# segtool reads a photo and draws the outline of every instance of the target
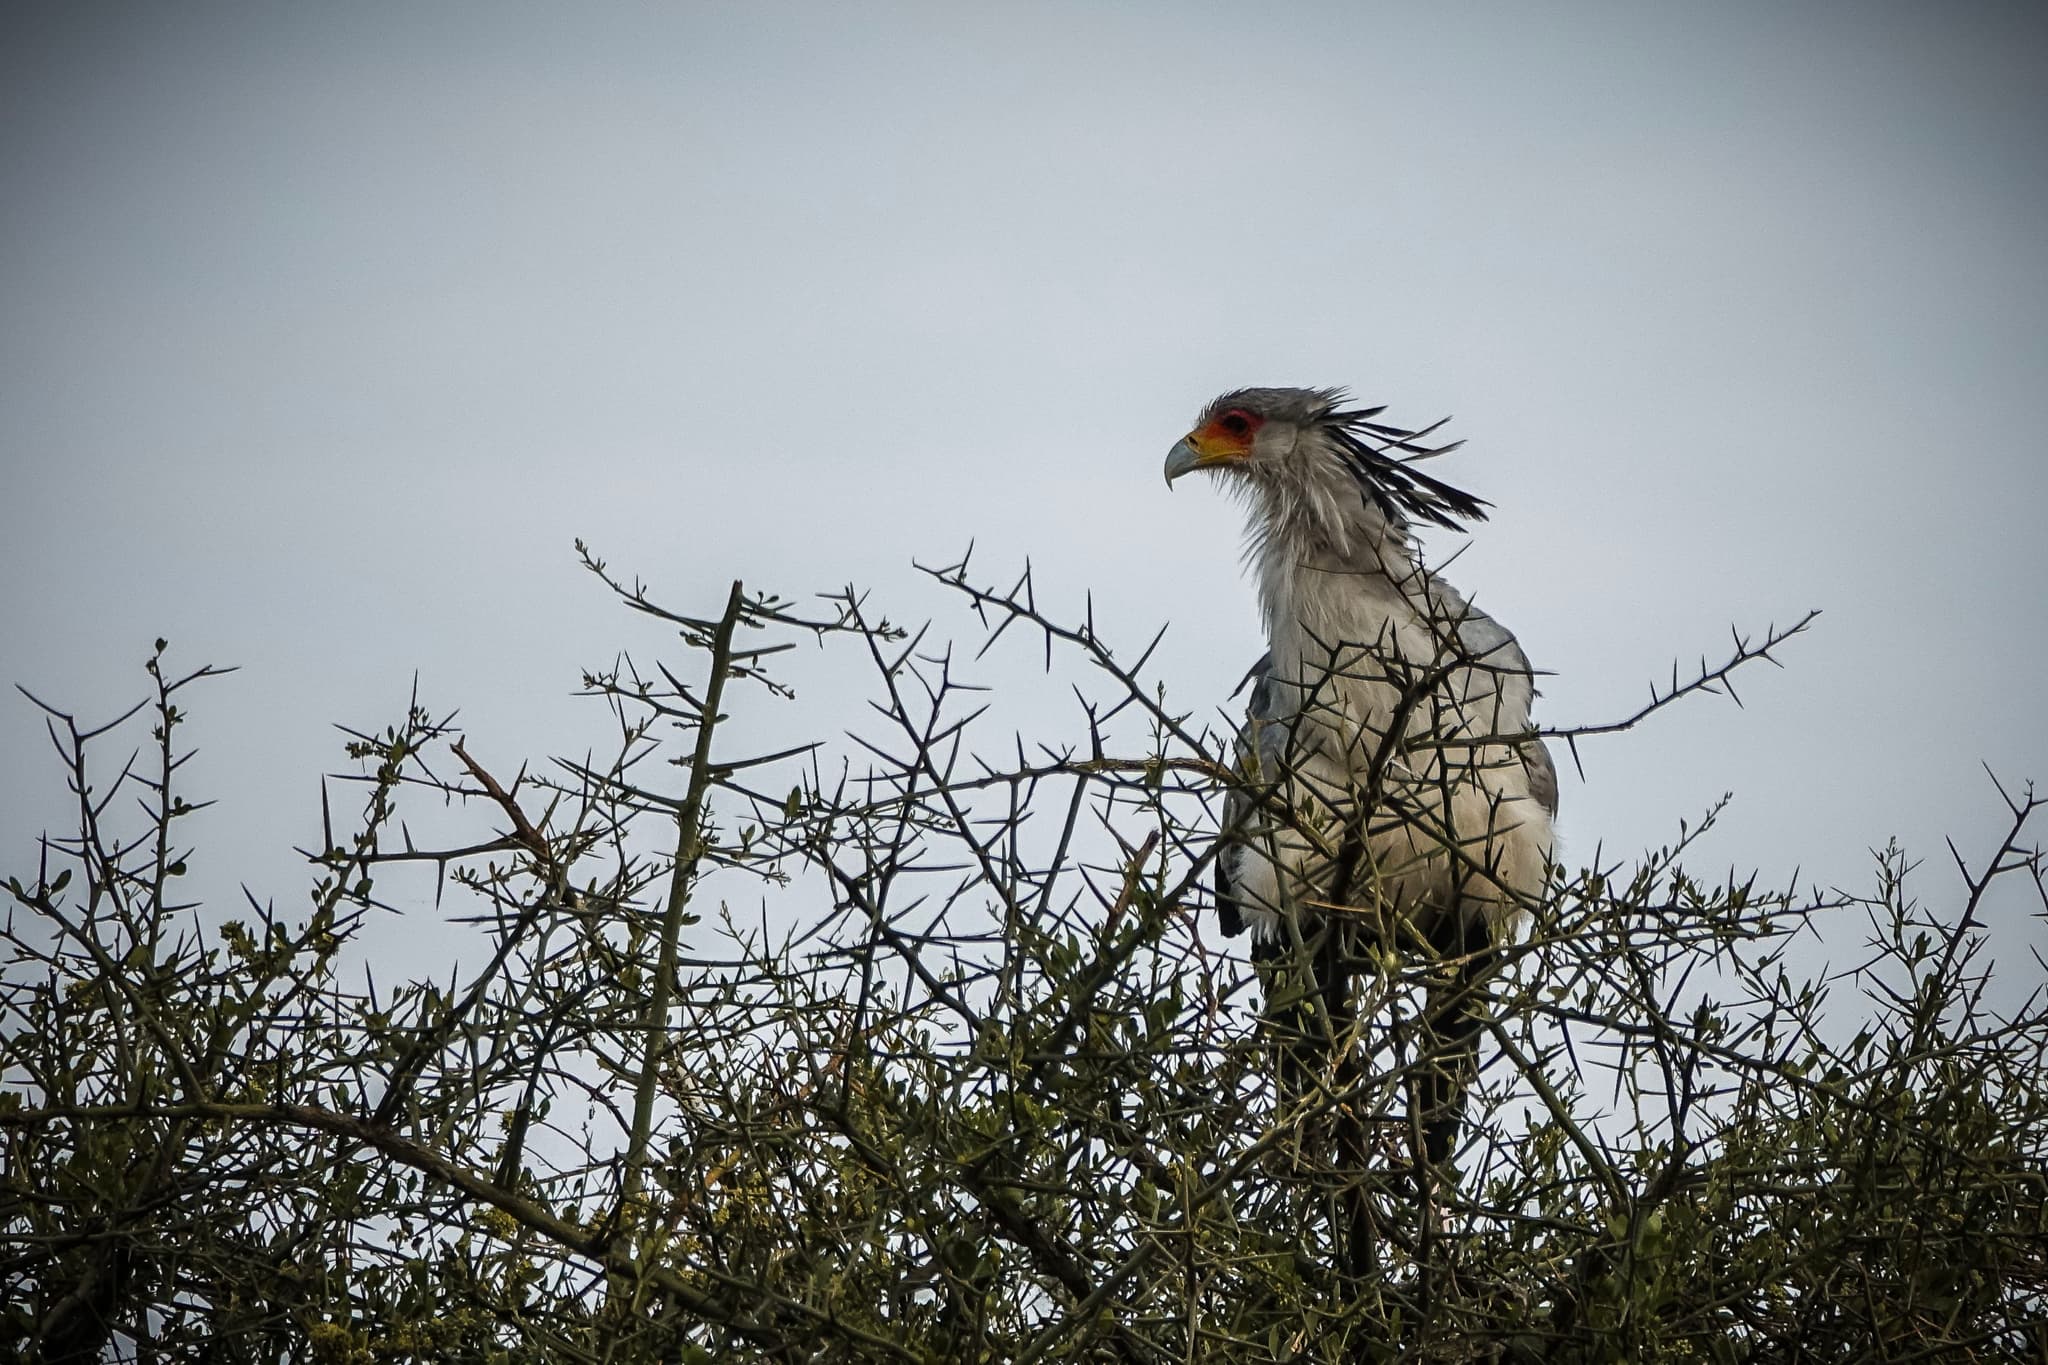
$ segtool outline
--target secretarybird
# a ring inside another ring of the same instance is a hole
[[[1544,744],[1531,733],[1532,667],[1512,635],[1421,563],[1411,528],[1419,521],[1455,529],[1485,518],[1485,502],[1420,472],[1415,462],[1456,448],[1425,444],[1437,426],[1417,432],[1376,423],[1380,408],[1347,408],[1341,389],[1246,388],[1216,398],[1166,458],[1167,483],[1194,470],[1214,471],[1249,507],[1248,563],[1254,571],[1270,649],[1251,671],[1249,714],[1236,751],[1242,783],[1226,797],[1216,875],[1217,910],[1226,936],[1250,931],[1270,1029],[1278,1035],[1284,1072],[1346,1075],[1358,1038],[1354,983],[1376,944],[1426,963],[1425,1015],[1435,1059],[1410,1092],[1411,1115],[1433,1166],[1452,1153],[1481,1028],[1474,986],[1546,880],[1557,800],[1556,772]]]

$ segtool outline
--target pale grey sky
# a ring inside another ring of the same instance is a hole
[[[376,725],[398,714],[413,678],[504,761],[580,747],[593,719],[568,697],[580,666],[653,641],[571,566],[578,534],[679,605],[715,607],[733,575],[795,595],[857,581],[906,611],[931,603],[909,567],[976,543],[992,572],[1032,557],[1054,602],[1093,591],[1101,619],[1134,643],[1170,619],[1162,665],[1182,705],[1218,706],[1260,646],[1231,504],[1194,482],[1162,488],[1162,454],[1212,393],[1241,384],[1341,384],[1417,423],[1450,413],[1469,447],[1438,471],[1497,504],[1452,574],[1547,667],[1543,722],[1599,721],[1633,706],[1668,665],[1818,605],[1822,622],[1743,688],[1747,711],[1709,700],[1586,750],[1588,782],[1567,774],[1562,827],[1573,855],[1660,843],[1725,789],[1737,799],[1704,859],[1865,887],[1868,849],[1896,833],[1931,861],[1925,892],[1946,891],[1942,835],[1982,854],[2002,812],[1981,770],[2048,779],[2043,433],[2048,425],[2048,29],[2033,5],[526,5],[99,5],[10,6],[0,26],[0,676],[97,715],[139,694],[149,641],[244,670],[197,698],[195,786],[225,800],[197,829],[208,874],[295,902],[304,876],[284,850],[317,830],[316,773],[339,761],[331,721]],[[0,699],[0,826],[11,871],[61,805],[33,711]]]

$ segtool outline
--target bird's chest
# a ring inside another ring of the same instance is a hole
[[[1383,572],[1305,567],[1280,577],[1267,595],[1273,676],[1286,695],[1281,708],[1297,725],[1300,740],[1320,749],[1337,739],[1348,748],[1397,726],[1415,733],[1432,725],[1430,699],[1443,691],[1445,664],[1455,665],[1455,634]]]

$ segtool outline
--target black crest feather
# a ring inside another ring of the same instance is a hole
[[[1421,519],[1451,529],[1460,529],[1466,522],[1486,520],[1488,502],[1420,471],[1415,464],[1459,449],[1462,440],[1432,447],[1426,441],[1449,421],[1448,417],[1416,431],[1373,422],[1383,408],[1338,410],[1333,407],[1320,416],[1319,425],[1343,453],[1365,496],[1390,518],[1401,520]]]

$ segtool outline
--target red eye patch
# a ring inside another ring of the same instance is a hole
[[[1209,425],[1214,432],[1237,441],[1248,441],[1263,424],[1264,418],[1241,409],[1232,408],[1212,419]]]

